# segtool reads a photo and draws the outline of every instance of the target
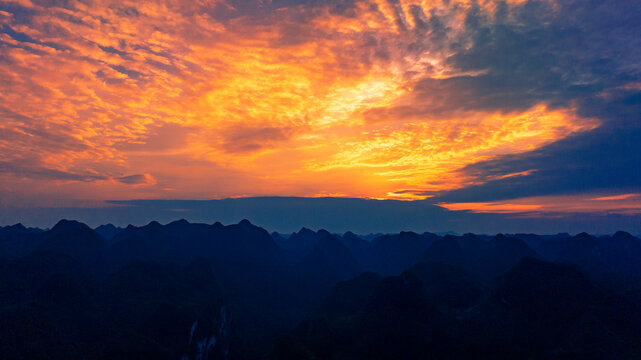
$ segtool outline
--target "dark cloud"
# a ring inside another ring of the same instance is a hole
[[[333,1],[329,1],[324,5],[329,6],[330,14],[343,16],[351,18],[358,16],[356,4],[360,1],[356,0],[335,0]]]
[[[387,1],[394,11],[395,21],[397,26],[399,30],[407,30],[408,25],[405,16],[400,0],[387,0]]]
[[[66,50],[70,49],[66,46],[54,42],[46,41],[44,42],[36,40],[27,34],[14,30],[13,28],[5,24],[4,23],[0,29],[0,34],[4,33],[8,35],[15,40],[24,43],[30,43],[48,47],[52,48],[56,50]]]
[[[590,132],[573,136],[527,153],[506,156],[468,166],[461,171],[482,181],[503,175],[535,170],[527,176],[510,177],[498,180],[491,180],[483,184],[449,192],[439,197],[441,201],[454,202],[487,201],[533,196],[602,191],[617,192],[641,192],[641,92],[635,92],[606,103],[590,101],[581,108],[585,115],[597,115],[606,123],[602,127]]]
[[[33,3],[44,7],[58,7],[68,9],[75,9],[74,2],[69,0],[33,0]]]
[[[153,182],[153,178],[151,178],[151,176],[144,174],[137,174],[133,175],[125,176],[117,178],[118,181],[125,184],[130,185],[141,185],[148,184],[152,182]]]
[[[25,43],[13,44],[9,43],[5,41],[0,41],[0,47],[20,48],[29,52],[35,55],[46,55],[46,52],[34,48],[31,46],[23,44]],[[0,56],[3,60],[3,61],[7,63],[11,63],[12,61],[8,59],[10,58],[5,57],[1,57],[3,55],[0,55]]]
[[[465,12],[464,33],[445,42],[451,31],[444,26],[436,12],[432,12],[429,23],[429,42],[416,41],[407,46],[410,52],[428,51],[435,44],[447,45],[452,54],[445,60],[451,71],[445,78],[425,78],[418,81],[410,95],[409,106],[376,109],[369,112],[369,119],[373,121],[393,115],[422,117],[437,116],[459,111],[497,111],[508,112],[526,109],[536,104],[544,103],[551,107],[568,107],[573,101],[597,96],[600,92],[641,80],[641,37],[635,35],[641,32],[641,3],[631,2],[613,4],[605,1],[592,1],[588,2],[562,1],[557,5],[547,1],[528,1],[523,4],[509,7],[500,1],[493,16],[475,5]],[[418,29],[428,27],[420,8],[411,8]]]
[[[11,1],[0,1],[0,11],[4,11],[13,15],[13,17],[17,22],[22,23],[27,23],[31,21],[31,19],[38,11],[33,8],[23,6],[15,2]]]
[[[562,214],[558,217],[542,218],[517,216],[509,214],[479,214],[462,211],[450,211],[434,205],[428,201],[407,201],[328,198],[264,197],[197,201],[191,200],[151,200],[111,201],[94,207],[22,208],[0,208],[0,224],[11,224],[21,222],[30,226],[50,227],[62,218],[78,219],[93,226],[108,223],[124,226],[128,224],[143,225],[153,220],[167,223],[182,217],[193,222],[213,223],[217,221],[227,224],[236,223],[245,218],[268,230],[286,233],[299,230],[302,226],[314,229],[326,229],[332,232],[343,232],[349,230],[357,233],[396,232],[403,230],[441,232],[449,231],[482,233],[515,232],[555,233],[562,232],[578,233],[584,231],[597,234],[614,232],[621,229],[634,233],[641,233],[641,215],[629,215]]]
[[[1,32],[6,34],[8,35],[15,40],[22,42],[37,43],[39,43],[38,42],[28,35],[20,32],[15,31],[14,29],[9,26],[5,24],[3,24],[1,29],[0,30]]]
[[[109,178],[102,175],[87,173],[78,173],[66,171],[47,168],[43,165],[26,162],[21,164],[17,161],[0,161],[0,173],[8,173],[22,177],[33,179],[50,180],[75,181],[86,182],[91,182],[99,180],[106,180]]]
[[[425,14],[422,7],[415,5],[410,5],[410,12],[412,16],[413,21],[415,25],[415,30],[418,35],[423,34],[429,30],[429,20]]]
[[[237,126],[227,129],[223,132],[224,140],[223,148],[228,152],[233,153],[238,153],[255,151],[274,143],[287,140],[291,136],[293,131],[289,128],[267,127],[247,127]]]
[[[104,51],[108,53],[116,54],[122,56],[126,56],[127,54],[126,52],[122,51],[110,46],[104,46],[98,45],[99,48]]]
[[[122,65],[109,65],[109,67],[135,80],[139,79],[144,77],[144,74],[135,70],[131,69],[128,68]]]
[[[124,78],[120,78],[109,76],[104,70],[100,70],[95,73],[96,78],[102,80],[105,84],[112,85],[119,85],[124,83],[128,80]]]
[[[161,62],[149,59],[147,59],[146,62],[148,65],[172,75],[178,75],[182,72],[180,70],[175,64],[171,63],[168,64]]]
[[[452,202],[485,201],[542,195],[602,191],[638,191],[641,187],[641,107],[641,37],[635,34],[641,33],[641,2],[573,1],[529,1],[511,7],[500,1],[493,16],[473,5],[466,11],[465,28],[461,37],[445,42],[453,54],[445,61],[452,71],[448,78],[426,78],[419,80],[403,106],[370,110],[365,117],[370,121],[384,121],[390,118],[406,118],[427,119],[463,111],[497,111],[505,113],[523,111],[537,104],[545,104],[550,108],[574,108],[580,117],[598,119],[602,125],[597,129],[570,137],[531,152],[505,156],[465,167],[461,173],[487,183],[444,193],[439,199]],[[492,180],[506,175],[532,170],[529,175]],[[430,23],[431,33],[437,27]]]

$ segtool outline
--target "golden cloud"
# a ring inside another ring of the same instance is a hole
[[[64,196],[112,198],[171,197],[203,198],[248,195],[304,195],[331,194],[384,198],[424,198],[426,192],[453,189],[475,183],[458,172],[465,165],[502,155],[529,151],[581,131],[598,127],[597,121],[578,117],[572,108],[550,108],[543,104],[514,112],[464,109],[446,114],[411,114],[385,110],[412,106],[413,91],[419,80],[482,74],[460,74],[447,63],[448,48],[416,32],[432,13],[438,15],[450,38],[465,43],[463,10],[472,4],[463,0],[455,12],[439,1],[357,1],[348,14],[337,13],[329,6],[280,8],[263,14],[220,17],[215,12],[230,5],[225,2],[141,1],[69,1],[67,7],[45,7],[25,0],[13,2],[32,11],[29,22],[21,21],[10,11],[0,12],[0,23],[9,30],[0,35],[2,54],[0,64],[0,153],[6,160],[66,173],[95,174],[94,181],[76,187],[73,177],[61,178],[56,184]],[[495,11],[493,1],[480,2],[489,17]],[[12,172],[14,177],[30,177],[26,172]],[[378,121],[367,120],[377,110]],[[158,134],[165,125],[174,130]]]

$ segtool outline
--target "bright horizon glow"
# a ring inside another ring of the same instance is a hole
[[[621,214],[641,214],[641,194],[629,194],[608,196],[583,195],[544,196],[524,198],[491,202],[461,203],[440,203],[436,205],[455,211],[464,210],[476,213],[516,213],[544,216],[546,214],[577,213],[599,213],[606,214],[610,213]]]

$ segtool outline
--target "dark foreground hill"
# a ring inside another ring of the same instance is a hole
[[[228,309],[209,265],[202,260],[185,267],[144,262],[132,262],[100,281],[88,274],[82,264],[65,255],[45,252],[36,252],[19,259],[3,262],[0,274],[2,292],[0,316],[0,350],[3,359],[178,359],[183,356],[194,357],[199,353],[211,358],[222,358],[229,349],[230,320]]]
[[[517,358],[574,359],[641,358],[641,240],[621,231],[610,237],[593,237],[587,234],[548,236],[527,235],[459,236],[404,232],[367,239],[351,233],[339,235],[304,228],[290,236],[271,234],[245,220],[235,225],[193,224],[183,220],[164,225],[154,222],[142,227],[103,226],[93,230],[79,222],[63,220],[49,230],[28,229],[21,225],[0,228],[0,358],[5,359],[350,359],[453,359],[476,358],[513,359]]]
[[[294,329],[292,335],[279,340],[273,354],[273,358],[286,359],[314,358],[365,359],[457,359],[473,358],[496,359],[635,359],[641,352],[641,311],[631,303],[601,288],[574,267],[554,264],[530,258],[524,258],[504,275],[480,298],[476,292],[466,293],[451,303],[443,299],[460,294],[455,284],[452,288],[434,286],[431,274],[426,281],[416,276],[414,269],[397,276],[382,278],[367,274],[338,285],[316,312]],[[462,311],[452,311],[463,306],[468,306]],[[434,269],[438,272],[451,271]]]

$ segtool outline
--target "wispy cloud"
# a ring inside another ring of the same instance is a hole
[[[618,214],[637,215],[641,214],[641,194],[630,194],[606,196],[596,196],[592,194],[582,194],[580,195],[571,195],[528,197],[491,202],[447,203],[439,203],[438,205],[447,209],[457,211],[464,210],[476,213],[503,213],[526,214],[540,216],[559,216],[559,214],[578,213],[607,214]]]

